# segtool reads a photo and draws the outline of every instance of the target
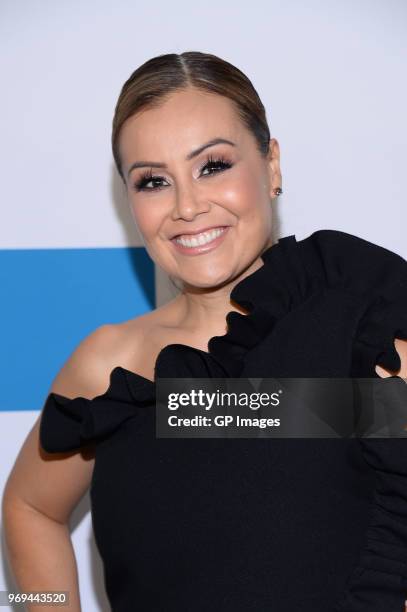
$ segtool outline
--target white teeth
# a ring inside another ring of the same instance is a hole
[[[191,237],[187,237],[187,235],[175,238],[175,241],[185,247],[194,247],[206,244],[211,242],[217,238],[218,236],[222,234],[225,228],[216,228],[216,229],[205,232],[195,235]]]

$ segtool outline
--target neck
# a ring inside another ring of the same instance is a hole
[[[185,285],[181,294],[174,299],[174,305],[177,309],[178,326],[184,331],[193,335],[204,344],[206,339],[215,335],[222,335],[226,333],[226,315],[233,310],[242,314],[248,314],[247,310],[230,299],[231,290],[244,279],[252,274],[264,265],[263,260],[259,257],[244,270],[232,280],[224,283],[214,288],[201,288]]]

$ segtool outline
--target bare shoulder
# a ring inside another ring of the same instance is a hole
[[[105,392],[108,387],[111,371],[116,365],[120,365],[120,355],[125,349],[126,336],[124,324],[103,324],[90,333],[79,343],[63,365],[54,379],[51,386],[50,391],[72,398],[80,396],[90,399]]]
[[[78,345],[63,365],[53,381],[50,391],[72,398],[80,396],[91,399],[106,392],[109,385],[111,372],[115,367],[120,366],[132,371],[142,373],[148,377],[152,375],[155,357],[162,345],[171,340],[172,329],[178,329],[177,308],[175,301],[171,302],[139,316],[119,323],[108,323],[100,326],[86,336]]]
[[[130,370],[137,371],[145,365],[150,350],[153,356],[157,339],[161,337],[160,331],[166,323],[170,314],[170,308],[166,305],[129,320],[118,323],[109,323],[99,326],[81,341],[66,361],[54,379],[50,390],[70,398],[81,396],[91,399],[104,393],[107,389],[109,384],[111,371],[117,366],[121,366]]]

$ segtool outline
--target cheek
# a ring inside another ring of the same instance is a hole
[[[140,231],[147,237],[156,234],[160,226],[162,218],[157,206],[155,209],[150,203],[146,206],[132,203],[131,208],[133,217]]]
[[[245,167],[234,174],[230,176],[223,186],[222,195],[222,201],[233,210],[240,215],[248,214],[252,215],[255,211],[259,212],[267,208],[269,201],[269,196],[267,188],[267,181],[254,170],[249,167]]]

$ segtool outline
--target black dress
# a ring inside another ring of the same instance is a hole
[[[113,612],[151,611],[180,612],[403,612],[407,591],[407,441],[403,439],[339,438],[335,439],[157,438],[155,434],[155,383],[118,365],[111,371],[109,390],[91,400],[49,393],[42,411],[40,441],[47,452],[69,451],[93,443],[97,452],[90,490],[92,521],[96,543],[104,565],[106,590]],[[231,298],[250,312],[246,315],[233,311],[227,313],[227,334],[210,338],[207,352],[180,344],[166,345],[155,362],[155,380],[160,377],[380,377],[375,371],[376,363],[396,372],[401,364],[393,338],[407,339],[407,261],[391,251],[350,234],[334,230],[320,230],[298,242],[293,234],[281,239],[262,254],[264,265],[233,287]],[[407,386],[401,377],[383,378],[381,382],[399,384],[398,393],[403,393]]]

